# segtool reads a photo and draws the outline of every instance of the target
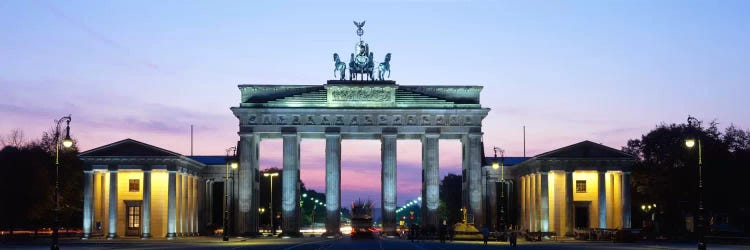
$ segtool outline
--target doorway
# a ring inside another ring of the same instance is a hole
[[[126,205],[126,229],[125,236],[140,236],[141,230],[141,217],[142,203],[139,199],[138,201],[124,201]]]
[[[590,226],[590,207],[591,201],[586,201],[588,202],[575,202],[574,218],[575,224],[575,228],[581,229],[584,228],[589,228]]]

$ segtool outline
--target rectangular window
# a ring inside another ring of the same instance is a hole
[[[129,192],[139,192],[139,179],[130,179],[129,182]]]
[[[586,180],[576,180],[576,193],[586,193]]]

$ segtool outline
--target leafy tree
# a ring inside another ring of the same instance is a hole
[[[16,139],[12,146],[5,146],[0,152],[0,188],[9,192],[0,198],[2,204],[12,204],[0,206],[0,228],[12,229],[16,228],[35,229],[42,227],[51,227],[53,221],[54,211],[55,164],[54,137],[51,133],[45,133],[41,140],[26,143],[24,139]],[[82,220],[82,196],[83,164],[77,157],[78,152],[74,142],[74,147],[60,151],[59,169],[60,191],[59,195],[60,205],[60,226],[65,227],[81,228]],[[21,130],[13,130],[8,138],[23,138]],[[20,146],[18,142],[24,142]]]
[[[685,217],[693,215],[697,209],[698,193],[698,156],[696,148],[688,149],[683,142],[687,137],[699,137],[701,142],[703,166],[702,171],[704,183],[704,206],[708,214],[708,218],[732,218],[747,221],[747,211],[749,202],[748,196],[735,193],[728,199],[724,198],[741,183],[743,183],[748,173],[750,141],[747,132],[730,125],[723,135],[717,127],[718,123],[714,121],[704,127],[702,121],[695,124],[662,124],[638,139],[629,140],[623,151],[636,155],[638,159],[633,169],[633,176],[631,184],[634,190],[632,199],[633,227],[640,226],[640,222],[646,215],[640,212],[640,204],[657,203],[657,218],[663,233],[675,235],[685,234]],[[748,225],[744,222],[737,225]]]

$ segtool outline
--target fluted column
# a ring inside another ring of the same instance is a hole
[[[381,202],[382,206],[381,209],[383,225],[383,233],[387,235],[396,235],[397,220],[396,216],[397,196],[397,131],[394,129],[385,129],[381,135]]]
[[[181,219],[183,211],[182,202],[182,175],[180,171],[176,172],[175,197],[176,195],[175,202],[175,222],[176,227],[175,236],[182,236],[182,219]]]
[[[258,233],[257,220],[258,209],[257,202],[253,202],[259,194],[255,188],[257,180],[255,175],[259,172],[259,145],[260,139],[259,135],[251,133],[240,134],[240,146],[238,150],[240,158],[238,192],[239,209],[238,213],[237,230],[243,235],[255,235]]]
[[[599,228],[607,228],[607,223],[606,191],[605,171],[600,170],[598,173],[598,208]]]
[[[181,181],[180,186],[180,205],[181,209],[180,218],[180,236],[188,236],[187,225],[187,217],[188,213],[187,198],[188,193],[187,186],[187,180],[188,182],[187,174],[183,172],[180,176]]]
[[[573,183],[573,171],[566,171],[565,174],[565,224],[566,226],[565,231],[565,235],[572,235],[575,222],[573,217],[574,211],[574,207],[573,194],[574,190]]]
[[[169,239],[176,237],[176,189],[177,173],[173,170],[169,170],[168,175],[168,207],[167,224],[168,224],[166,237]]]
[[[151,169],[143,169],[143,181],[142,204],[142,214],[141,219],[142,219],[141,223],[142,233],[141,238],[150,238],[151,236],[150,232],[151,218]]]
[[[194,179],[193,183],[194,197],[193,202],[194,206],[193,219],[193,232],[195,236],[199,235],[199,226],[200,222],[199,219],[199,215],[202,210],[202,204],[203,203],[199,202],[202,198],[201,191],[199,188],[198,184],[200,180],[197,176]]]
[[[117,237],[117,201],[118,197],[117,190],[117,170],[110,170],[110,176],[109,199],[109,230],[107,238],[111,239]]]
[[[530,181],[529,182],[529,190],[530,206],[529,210],[530,218],[530,231],[535,232],[540,230],[537,225],[538,220],[537,213],[538,209],[537,198],[537,186],[536,175],[537,174],[533,173],[528,176]]]
[[[194,180],[192,174],[188,173],[186,176],[186,183],[185,187],[187,196],[186,205],[186,234],[189,236],[193,236],[194,234],[193,228],[194,224],[193,216],[194,212],[194,202],[193,204],[194,197],[193,182]]]
[[[207,212],[206,219],[208,225],[213,225],[213,195],[213,180],[207,180],[206,183],[206,199],[205,204],[206,202],[206,208]]]
[[[548,172],[544,171],[539,174],[540,180],[540,221],[541,231],[545,232],[549,232],[549,198],[548,181],[549,177]]]
[[[622,212],[623,216],[622,221],[622,228],[631,228],[631,206],[630,183],[630,172],[623,172],[621,176],[622,176],[621,186],[622,203],[621,201],[622,207]]]
[[[426,226],[435,226],[437,229],[439,217],[438,211],[439,197],[439,138],[440,134],[428,132],[422,136],[422,158],[423,178],[422,185],[424,186],[422,195],[423,199],[422,214],[423,220],[422,224]]]
[[[484,220],[482,204],[482,189],[481,170],[482,154],[481,149],[482,142],[481,140],[482,132],[472,132],[464,136],[463,143],[465,157],[464,158],[466,170],[468,176],[466,185],[467,199],[468,204],[466,204],[468,211],[473,214],[475,224],[480,228],[484,225]]]
[[[524,175],[520,177],[520,183],[521,189],[520,187],[521,193],[520,191],[521,208],[520,212],[521,216],[520,227],[521,225],[522,229],[528,228],[528,216],[527,218],[528,213],[527,212],[528,206],[527,201],[528,203],[527,194],[527,187],[526,189],[527,183],[526,176]]]
[[[299,236],[300,225],[299,208],[299,170],[300,172],[299,149],[300,139],[296,129],[288,129],[282,132],[283,144],[283,155],[282,210],[282,230],[284,235],[289,236]]]
[[[82,238],[87,239],[90,237],[93,220],[93,202],[94,204],[93,195],[93,171],[89,170],[84,170],[84,178],[83,217],[83,233]]]
[[[326,134],[326,147],[325,151],[326,159],[326,174],[325,178],[326,182],[326,231],[326,235],[340,235],[340,218],[341,196],[341,192],[340,188],[341,184],[341,135],[339,131],[328,131]]]

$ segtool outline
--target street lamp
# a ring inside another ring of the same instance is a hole
[[[70,129],[69,124],[71,121],[71,115],[67,115],[56,121],[56,128],[54,137],[55,143],[55,189],[54,198],[55,204],[53,226],[53,236],[51,245],[49,249],[55,250],[59,249],[59,205],[59,156],[60,144],[61,144],[59,140],[60,136],[60,127],[62,122],[65,121],[66,123],[66,133],[64,138],[62,141],[62,146],[65,148],[69,148],[73,145],[73,141],[70,137]]]
[[[274,215],[273,210],[273,177],[277,176],[280,174],[278,172],[272,173],[267,172],[262,175],[265,177],[269,177],[270,179],[270,204],[269,204],[271,232],[273,236],[275,234],[275,230],[273,216]],[[303,194],[304,197],[307,194]]]
[[[693,125],[698,123],[697,119],[689,115],[688,120],[688,125],[690,129],[690,137],[685,139],[685,145],[689,148],[693,148],[697,143],[698,153],[698,207],[697,222],[698,250],[706,250],[706,244],[703,231],[704,225],[704,217],[703,196],[702,163],[702,145],[699,134],[694,129]]]
[[[237,148],[233,146],[227,149],[226,150],[226,167],[225,190],[225,206],[224,217],[223,234],[222,238],[224,242],[229,240],[228,230],[229,218],[229,209],[230,205],[229,204],[230,200],[229,191],[229,178],[230,168],[235,171],[238,167],[238,162],[235,160]],[[232,152],[232,156],[230,158],[230,152]]]
[[[493,147],[494,153],[494,160],[492,164],[492,167],[496,172],[499,168],[501,173],[500,178],[501,187],[500,194],[500,201],[497,203],[500,203],[499,219],[498,226],[501,232],[505,232],[505,212],[504,207],[505,199],[504,195],[505,191],[504,166],[504,150],[498,147]],[[497,157],[498,151],[500,154],[500,161]],[[489,180],[489,174],[488,177],[488,182]]]

